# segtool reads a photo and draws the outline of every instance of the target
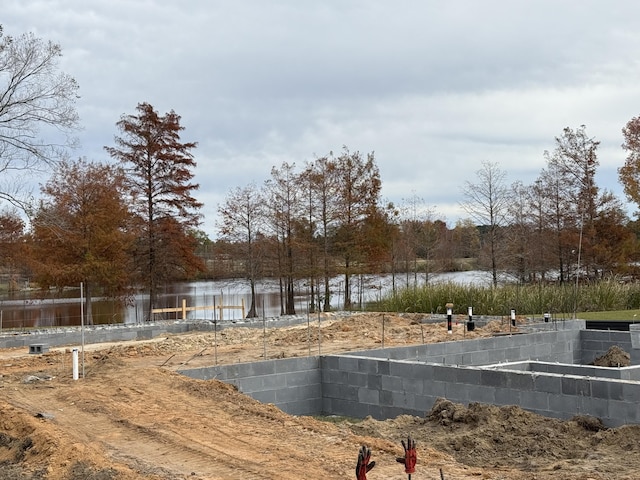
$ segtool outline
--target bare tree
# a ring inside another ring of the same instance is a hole
[[[334,266],[331,260],[331,252],[332,240],[338,215],[338,209],[335,201],[337,197],[339,186],[337,163],[332,154],[328,156],[318,158],[306,167],[306,175],[309,181],[310,189],[312,216],[317,219],[318,238],[321,243],[321,255],[322,287],[318,286],[318,295],[322,297],[322,301],[318,300],[318,305],[322,304],[322,309],[328,312],[331,308],[331,299],[330,280],[334,273]]]
[[[530,278],[532,273],[530,244],[533,230],[531,222],[530,207],[531,203],[530,190],[518,181],[511,185],[511,196],[512,200],[507,207],[509,222],[505,234],[505,264],[512,274],[518,278],[519,282],[527,282]]]
[[[406,250],[405,256],[406,282],[409,286],[409,275],[413,268],[413,277],[414,287],[417,286],[419,269],[418,264],[418,259],[423,258],[424,280],[428,284],[434,261],[435,253],[439,244],[441,231],[439,223],[435,221],[435,208],[428,206],[415,192],[409,197],[404,199],[399,209],[402,243]],[[409,262],[413,263],[411,268]]]
[[[551,254],[555,257],[554,266],[558,273],[560,282],[568,281],[570,274],[570,265],[575,261],[575,251],[578,242],[576,224],[575,206],[572,196],[568,190],[569,186],[563,179],[558,166],[555,162],[548,162],[547,168],[543,169],[536,185],[541,194],[540,199],[542,203],[542,214],[546,219],[546,228],[553,239],[553,243],[550,248]]]
[[[301,195],[304,206],[304,219],[300,223],[301,234],[299,240],[302,250],[302,255],[306,260],[301,276],[306,279],[309,296],[309,312],[313,314],[320,305],[319,297],[320,291],[320,278],[323,272],[321,263],[322,257],[322,248],[319,234],[322,223],[322,217],[316,182],[320,179],[315,171],[317,162],[323,161],[319,159],[312,163],[307,163],[304,170],[300,175],[300,182],[302,191]]]
[[[505,224],[509,206],[510,192],[505,183],[506,173],[500,169],[496,163],[484,161],[481,168],[476,172],[478,183],[467,182],[463,193],[465,199],[461,206],[485,232],[484,238],[489,250],[489,257],[491,268],[493,285],[497,287],[499,262],[498,258],[501,229]]]
[[[547,272],[556,266],[554,253],[557,245],[556,225],[557,213],[561,213],[556,207],[561,206],[560,199],[556,194],[557,190],[545,182],[544,172],[527,190],[527,216],[530,224],[531,232],[528,240],[529,246],[528,251],[533,279],[542,281],[546,280]]]
[[[571,243],[565,243],[564,252],[573,252],[567,261],[579,268],[584,268],[587,276],[591,274],[592,265],[595,261],[593,249],[596,244],[597,233],[595,227],[598,214],[599,190],[595,182],[595,176],[598,165],[597,154],[599,142],[587,136],[586,127],[583,125],[575,131],[568,127],[564,128],[561,137],[555,137],[556,147],[553,152],[545,152],[548,166],[548,172],[556,175],[556,183],[564,198],[561,215],[564,219],[564,226],[563,239]],[[575,235],[570,235],[572,230]]]
[[[405,263],[404,267],[406,278],[406,285],[410,285],[410,273],[413,268],[413,275],[414,287],[417,287],[418,259],[418,252],[420,241],[419,237],[420,227],[423,220],[424,199],[419,197],[414,192],[409,198],[403,198],[399,209],[401,218],[400,220],[401,228],[403,253]]]
[[[65,156],[65,150],[76,142],[72,135],[78,127],[79,118],[75,108],[78,86],[74,79],[60,70],[58,62],[62,54],[60,45],[42,40],[29,33],[15,38],[8,36],[2,37],[2,29],[0,25],[0,171],[3,183],[0,187],[0,198],[23,208],[25,204],[22,194],[20,177],[42,167],[52,165]]]
[[[264,216],[264,203],[262,194],[253,183],[243,188],[238,187],[229,192],[224,203],[218,207],[220,217],[218,228],[224,240],[235,243],[241,250],[241,256],[244,267],[244,274],[250,285],[251,299],[251,304],[246,317],[251,318],[257,317],[255,284],[260,271],[260,262],[261,256],[257,246],[257,239],[261,235],[260,231],[263,226]]]
[[[376,164],[373,151],[365,157],[359,152],[350,152],[345,146],[342,153],[336,160],[337,195],[335,199],[337,216],[334,252],[341,257],[344,273],[344,309],[349,310],[352,305],[350,280],[356,265],[362,258],[367,244],[367,239],[363,234],[363,227],[367,219],[376,211],[379,204],[381,185],[379,170]]]
[[[280,168],[273,167],[271,171],[271,178],[265,182],[267,205],[270,212],[268,216],[276,239],[279,246],[279,275],[281,291],[281,313],[287,315],[295,315],[295,299],[294,282],[296,275],[295,271],[297,267],[294,256],[296,225],[301,223],[304,215],[302,195],[300,187],[301,181],[300,175],[294,173],[295,165],[284,162]]]

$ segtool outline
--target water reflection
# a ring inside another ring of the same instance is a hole
[[[194,307],[198,309],[186,312],[186,319],[231,320],[242,320],[250,307],[250,290],[242,281],[231,281],[217,282],[208,281],[200,282],[177,283],[168,286],[159,293],[156,309],[174,309],[178,311],[153,314],[153,320],[183,319],[183,301],[188,309]],[[65,291],[63,296],[40,298],[33,298],[43,294],[38,291],[29,291],[21,292],[22,298],[11,297],[0,300],[0,329],[20,329],[30,327],[73,326],[80,325],[82,313],[80,291],[79,289]],[[111,324],[118,323],[133,324],[145,322],[149,306],[148,295],[141,294],[135,296],[131,305],[122,305],[112,300],[96,299],[92,300],[92,315],[94,324]],[[256,308],[260,316],[270,317],[279,316],[281,312],[277,283],[266,281],[257,286]],[[295,296],[296,312],[303,315],[307,312],[309,303],[305,285],[300,285],[300,292]]]
[[[159,295],[157,308],[180,309],[176,312],[155,314],[153,320],[169,320],[182,318],[183,299],[188,307],[198,307],[198,311],[186,311],[186,319],[231,320],[242,320],[243,310],[225,308],[221,311],[220,306],[240,306],[244,304],[245,312],[250,308],[250,292],[246,281],[235,280],[231,281],[209,281],[178,283],[167,286]],[[19,329],[31,327],[71,326],[81,325],[80,288],[43,298],[41,291],[23,291],[0,300],[0,329]],[[138,294],[131,305],[124,306],[110,300],[95,299],[92,303],[93,324],[112,324],[116,323],[133,324],[145,322],[148,306],[148,296]],[[378,300],[389,292],[392,284],[391,276],[353,276],[351,296],[354,308]],[[257,284],[256,307],[259,317],[280,317],[281,311],[278,281],[266,280]],[[428,281],[452,281],[464,283],[482,283],[488,278],[485,271],[432,275]],[[310,301],[308,288],[304,282],[299,282],[296,287],[295,305],[297,314],[307,314]],[[341,309],[344,295],[342,278],[335,278],[331,283],[332,298],[331,309]],[[423,283],[420,278],[395,277],[396,288],[403,288],[406,284]],[[216,306],[216,310],[201,307]]]

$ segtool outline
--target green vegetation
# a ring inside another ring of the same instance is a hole
[[[636,321],[640,322],[640,309],[634,309],[630,310],[620,310],[596,312],[578,312],[578,318],[586,320],[615,321],[617,320],[624,321]]]
[[[614,319],[633,319],[634,314],[640,315],[640,285],[633,283],[622,283],[613,278],[577,286],[573,284],[529,284],[519,285],[511,284],[498,287],[441,283],[396,291],[370,307],[375,310],[435,313],[446,313],[446,304],[452,302],[454,314],[466,314],[468,306],[472,306],[474,315],[508,315],[511,309],[515,309],[518,314],[529,315],[541,315],[546,312],[556,315],[573,315],[573,311],[579,313],[580,318],[606,319],[601,312],[611,312],[607,315]]]

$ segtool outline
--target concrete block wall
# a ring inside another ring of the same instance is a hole
[[[635,381],[640,374],[639,367],[611,370],[572,364],[576,358],[581,358],[580,330],[567,329],[529,334],[375,350],[353,354],[273,360],[257,363],[226,365],[182,371],[185,375],[206,380],[214,378],[234,384],[243,392],[260,401],[274,404],[291,414],[306,415],[323,413],[359,417],[391,418],[400,414],[425,415],[438,397],[465,404],[477,402],[499,405],[516,405],[546,416],[566,419],[580,413],[599,417],[609,426],[640,422],[640,411],[636,408],[640,396],[640,382]],[[624,339],[596,333],[586,336],[589,341],[616,342]],[[532,358],[542,358],[548,361],[528,361]]]
[[[640,349],[640,324],[630,324],[629,329],[630,337],[632,345],[632,348],[636,349]]]
[[[168,333],[176,334],[194,331],[213,332],[216,327],[218,331],[239,326],[251,328],[263,328],[263,320],[252,320],[222,321],[215,324],[208,321],[166,321],[135,324],[88,325],[84,327],[84,340],[86,344],[150,339]],[[28,347],[28,345],[37,343],[49,345],[53,347],[58,346],[80,345],[82,341],[82,329],[78,326],[71,326],[67,327],[55,327],[18,332],[14,331],[0,331],[0,348]],[[264,324],[267,328],[286,327],[306,323],[307,320],[301,317],[282,318],[268,319]],[[314,319],[315,325],[318,319]]]
[[[566,364],[543,362],[522,361],[524,362],[515,362],[496,366],[494,368],[545,373],[551,373],[567,375],[575,375],[593,377],[640,381],[640,366],[634,366],[617,368],[603,367],[573,364],[572,365]]]
[[[598,379],[560,374],[542,374],[535,372],[474,367],[458,367],[421,363],[413,361],[393,360],[351,356],[328,356],[321,358],[323,401],[323,411],[331,414],[361,417],[369,415],[379,419],[391,418],[401,414],[424,416],[438,397],[465,404],[477,402],[499,405],[517,405],[525,409],[550,417],[567,419],[577,414],[587,414],[601,418],[606,425],[613,426],[640,422],[640,412],[636,404],[640,396],[640,383],[622,380]]]
[[[161,323],[149,323],[141,325],[106,325],[85,326],[84,331],[79,327],[69,327],[53,328],[41,331],[36,330],[28,332],[5,334],[0,337],[0,348],[28,347],[31,343],[46,344],[52,347],[59,346],[81,345],[84,334],[84,344],[151,339],[167,333],[176,334],[192,331],[213,331],[214,325],[207,322],[165,322]],[[218,330],[222,329],[222,325],[218,325]]]
[[[244,363],[185,370],[178,372],[189,377],[203,380],[216,379],[235,385],[240,391],[263,403],[271,403],[276,405],[284,411],[293,415],[310,415],[322,413],[322,387],[319,357],[312,356],[286,359],[278,359],[252,363]]]
[[[579,363],[581,359],[580,334],[581,330],[584,326],[584,321],[563,322],[563,329],[525,334],[518,334],[451,342],[430,343],[422,345],[389,348],[348,353],[348,355],[362,355],[371,357],[400,360],[417,360],[429,363],[448,365],[485,365],[523,360],[556,361],[563,363]]]
[[[581,357],[579,363],[586,365],[592,364],[597,357],[606,353],[611,346],[618,346],[631,355],[631,364],[636,365],[640,364],[640,348],[634,348],[632,344],[632,338],[629,332],[609,330],[582,330],[580,333]]]

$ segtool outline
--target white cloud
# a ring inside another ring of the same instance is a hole
[[[459,213],[460,190],[485,160],[497,162],[511,180],[532,181],[544,165],[543,151],[552,149],[563,128],[587,125],[587,133],[600,141],[601,187],[620,193],[615,170],[625,161],[620,130],[639,111],[640,4],[630,0],[616,2],[552,0],[456,0],[449,2],[414,0],[330,0],[319,2],[243,0],[191,0],[185,3],[168,0],[58,0],[38,1],[7,0],[3,5],[4,34],[15,35],[29,31],[63,45],[63,66],[81,85],[78,107],[83,123],[81,155],[98,160],[107,159],[102,146],[112,144],[119,116],[134,112],[138,102],[149,102],[162,113],[172,109],[182,116],[185,141],[196,141],[198,198],[205,203],[205,230],[213,235],[216,207],[230,188],[266,180],[272,167],[286,161],[297,165],[345,146],[363,152],[375,151],[386,198],[398,202],[415,192],[453,222]]]

